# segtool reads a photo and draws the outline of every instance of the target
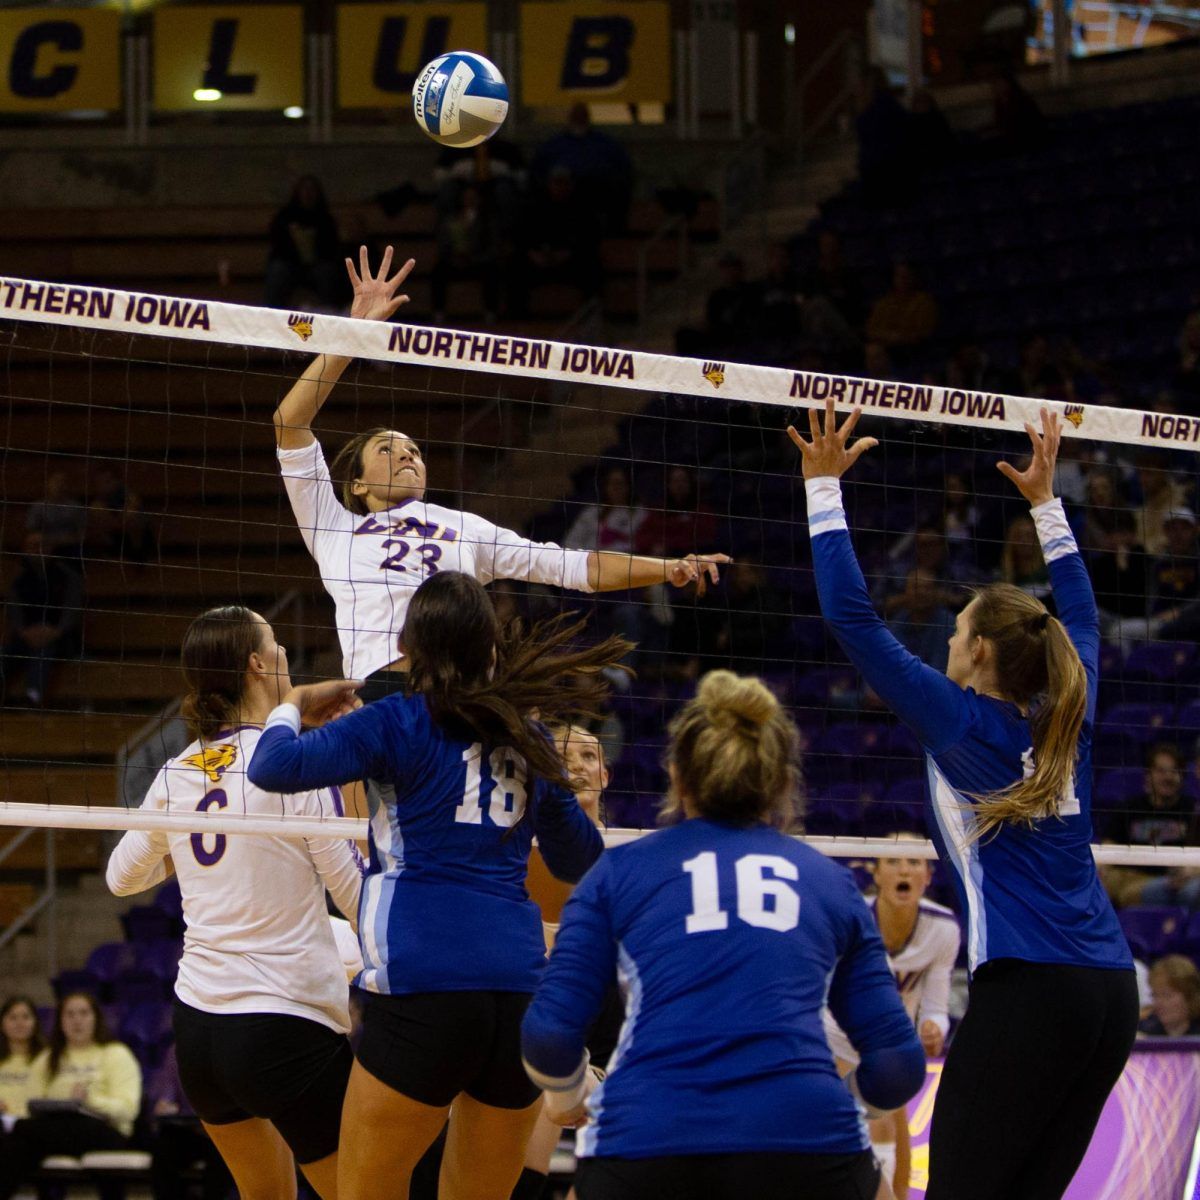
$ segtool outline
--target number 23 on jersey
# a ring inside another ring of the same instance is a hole
[[[795,929],[799,921],[800,896],[788,881],[798,881],[799,871],[795,864],[781,856],[765,854],[745,854],[733,863],[736,891],[737,919],[754,927],[783,932]],[[691,878],[691,910],[684,925],[688,934],[718,931],[728,929],[730,914],[720,906],[719,870],[729,868],[714,851],[705,851],[684,862],[681,867]]]

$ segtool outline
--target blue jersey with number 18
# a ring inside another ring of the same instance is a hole
[[[913,1094],[924,1074],[924,1058],[892,978],[877,927],[849,872],[798,841],[762,825],[741,828],[693,818],[608,852],[569,899],[545,978],[524,1020],[522,1052],[536,1076],[561,1081],[576,1073],[588,1028],[615,976],[625,994],[626,1018],[606,1078],[589,1100],[592,1121],[581,1131],[577,1150],[582,1155],[629,1157],[728,1152],[856,1153],[870,1146],[857,1105],[836,1071],[821,1020],[826,1001],[862,1056],[858,1082],[866,1099],[894,1108]]]
[[[369,866],[358,914],[364,969],[354,982],[366,990],[387,994],[488,989],[533,992],[545,964],[545,950],[540,913],[525,889],[526,864],[534,835],[551,871],[569,881],[578,880],[603,849],[600,835],[570,792],[539,779],[530,784],[526,763],[513,751],[449,733],[432,720],[423,697],[397,694],[378,700],[318,730],[299,733],[299,714],[288,704],[273,712],[247,771],[252,782],[282,793],[370,777],[380,795],[372,799]]]

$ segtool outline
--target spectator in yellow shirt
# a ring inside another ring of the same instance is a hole
[[[920,287],[914,268],[908,262],[898,261],[894,264],[892,289],[876,301],[866,323],[867,340],[878,342],[894,353],[926,342],[935,332],[939,316],[938,306],[932,295]]]
[[[111,1037],[96,1001],[87,993],[71,992],[60,999],[49,1047],[38,1056],[33,1066],[36,1094],[51,1100],[76,1101],[77,1111],[19,1120],[6,1142],[0,1160],[0,1200],[8,1200],[31,1176],[45,1157],[52,1155],[80,1156],[91,1151],[120,1149],[127,1146],[141,1102],[142,1083],[140,1068],[129,1048]]]
[[[39,1094],[34,1088],[34,1062],[45,1044],[38,1025],[36,1007],[31,1000],[23,996],[12,996],[0,1008],[0,1116],[19,1119],[27,1116],[27,1100]]]

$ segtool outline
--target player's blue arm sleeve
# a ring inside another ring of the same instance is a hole
[[[1100,643],[1101,639],[1099,616],[1092,585],[1060,499],[1056,498],[1031,510],[1049,573],[1058,614],[1079,654],[1086,673],[1088,686],[1086,720],[1094,722],[1097,698]]]
[[[551,873],[558,879],[571,883],[578,882],[602,853],[604,846],[602,835],[570,792],[558,786],[539,783],[533,807],[533,825],[542,857]]]
[[[617,951],[608,898],[608,859],[588,874],[567,902],[549,963],[522,1023],[522,1053],[530,1078],[545,1090],[565,1091],[575,1086],[586,1065],[585,1048],[586,1037],[600,1010],[607,992],[616,980]]]
[[[849,658],[888,707],[915,732],[922,744],[935,753],[958,742],[964,733],[969,716],[968,700],[960,687],[907,650],[890,631],[872,603],[850,539],[843,508],[839,479],[823,477],[806,481],[809,524],[817,586],[822,613]]]
[[[293,793],[347,783],[367,777],[383,775],[390,769],[394,755],[386,716],[381,706],[368,705],[319,729],[300,732],[300,712],[292,704],[280,704],[270,715],[247,769],[247,776],[254,785],[267,791]]]
[[[879,933],[853,882],[848,877],[845,882],[849,926],[847,943],[831,980],[828,1004],[833,1015],[861,1057],[856,1073],[858,1091],[864,1101],[882,1111],[899,1108],[918,1092],[925,1078],[925,1057],[912,1022],[901,1001]]]

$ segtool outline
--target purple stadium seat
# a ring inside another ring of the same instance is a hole
[[[144,1068],[152,1069],[160,1063],[163,1052],[170,1043],[173,1035],[172,1028],[171,1007],[160,1000],[136,1004],[126,1010],[117,1027],[120,1039],[128,1045]]]
[[[1200,732],[1200,699],[1195,699],[1185,703],[1181,706],[1177,715],[1175,724],[1180,731],[1193,736]]]
[[[133,947],[124,943],[106,943],[96,947],[89,955],[85,967],[98,979],[102,986],[108,985],[123,971],[133,967],[135,956]]]
[[[156,905],[133,906],[119,917],[128,942],[143,942],[159,940],[172,936],[176,927],[170,915]]]
[[[111,983],[111,992],[114,1002],[125,1008],[146,1004],[161,1004],[167,997],[162,979],[152,972],[141,970],[135,967],[121,972]]]
[[[1196,646],[1185,642],[1156,642],[1134,646],[1118,676],[1108,680],[1102,688],[1104,707],[1111,707],[1114,702],[1178,703],[1180,684],[1186,678],[1196,658]]]
[[[56,1016],[56,1010],[55,1006],[37,1006],[37,1015],[38,1025],[44,1037],[49,1038],[52,1033]]]
[[[60,972],[54,979],[52,984],[56,997],[61,998],[68,993],[79,991],[94,995],[98,994],[102,985],[101,981],[95,973],[86,969],[68,969]]]
[[[1182,936],[1177,947],[1178,952],[1186,955],[1195,960],[1200,960],[1200,911],[1190,914]]]
[[[172,983],[178,972],[178,965],[183,949],[182,942],[175,939],[164,939],[151,942],[139,943],[135,945],[135,965],[137,970],[151,974],[164,983]]]
[[[1188,914],[1186,909],[1174,906],[1157,907],[1132,907],[1121,910],[1118,914],[1119,921],[1135,957],[1149,963],[1166,954],[1174,952],[1182,940],[1187,926]]]
[[[160,887],[153,900],[154,906],[164,912],[175,921],[181,921],[183,914],[181,891],[177,879],[171,879]]]
[[[1144,790],[1145,772],[1143,768],[1134,766],[1111,769],[1098,775],[1093,792],[1093,803],[1096,808],[1110,810],[1124,807],[1141,796]]]
[[[876,782],[862,782],[840,781],[814,787],[805,800],[805,827],[807,832],[825,835],[861,836],[867,813],[882,804],[883,788]]]

